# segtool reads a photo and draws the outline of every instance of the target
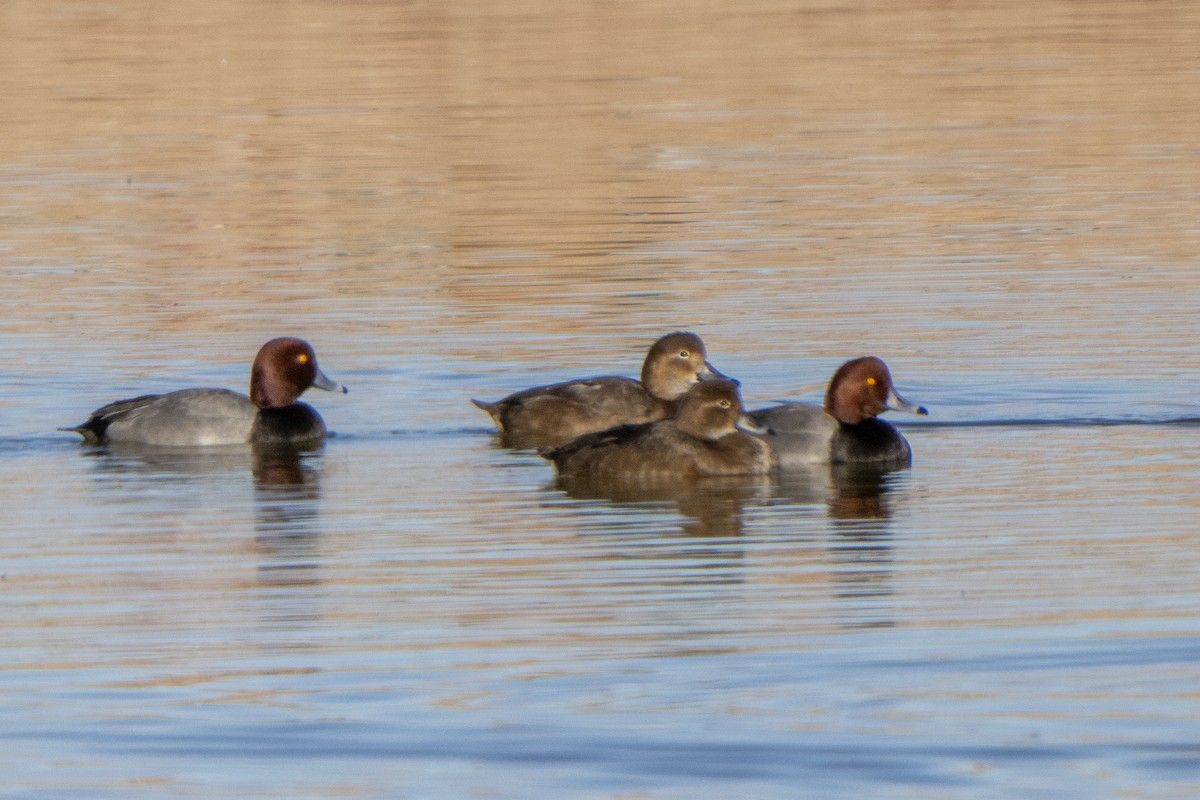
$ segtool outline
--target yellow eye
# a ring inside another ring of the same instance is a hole
[[[298,363],[303,364],[308,363],[309,359],[308,355],[305,353],[301,353],[297,355],[296,359]]]
[[[877,384],[877,382],[876,378],[872,377],[868,377],[866,380],[867,385],[873,386]]]

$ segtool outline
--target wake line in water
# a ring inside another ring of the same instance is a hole
[[[1031,418],[1011,418],[946,421],[912,421],[888,417],[890,423],[905,430],[975,428],[1068,428],[1142,426],[1177,426],[1200,425],[1200,416],[1160,418],[1078,417],[1053,419]],[[398,438],[436,438],[442,436],[483,435],[496,436],[495,428],[481,426],[437,429],[393,429],[384,431],[344,433],[329,431],[326,443],[364,441]],[[48,449],[68,445],[88,453],[90,448],[80,448],[78,437],[60,436],[0,436],[0,447],[9,454],[27,452],[43,452]]]
[[[980,420],[913,422],[898,421],[894,419],[888,420],[899,427],[911,430],[926,428],[1027,428],[1061,427],[1065,428],[1082,427],[1155,426],[1200,425],[1200,417],[1189,416],[1159,419],[1145,418],[1127,418],[1081,417],[1054,419],[1020,418]]]

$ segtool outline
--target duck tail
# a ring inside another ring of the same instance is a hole
[[[475,399],[470,400],[475,406],[488,413],[496,425],[502,427],[501,414],[499,403],[490,403]]]
[[[98,445],[104,443],[104,429],[108,427],[103,420],[92,417],[88,421],[72,427],[60,427],[55,430],[76,433],[81,436],[85,444],[94,445]]]

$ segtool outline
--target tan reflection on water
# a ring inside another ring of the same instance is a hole
[[[874,311],[894,336],[916,345],[945,334],[911,323],[913,281],[997,297],[990,310],[946,293],[938,299],[957,319],[995,324],[1017,315],[1065,314],[1065,327],[1042,346],[1059,347],[1093,328],[1119,329],[1120,312],[1095,308],[1165,291],[1196,291],[1198,232],[1194,218],[1200,174],[1200,68],[1192,34],[1200,28],[1200,10],[1190,4],[1095,2],[916,4],[877,8],[768,2],[654,5],[184,2],[165,6],[129,0],[102,4],[5,3],[0,82],[8,113],[0,146],[6,238],[10,296],[33,298],[56,324],[114,314],[152,330],[204,331],[231,322],[245,326],[282,306],[318,331],[338,316],[370,309],[371,330],[398,332],[406,320],[386,311],[413,304],[446,306],[444,322],[485,330],[591,331],[633,323],[658,331],[667,319],[719,319],[722,300],[753,296],[767,316],[823,322],[844,298],[827,282],[871,280],[884,292]],[[1079,307],[1060,298],[1083,285],[1091,292]],[[1040,283],[1049,267],[1062,275],[1056,286]],[[963,276],[963,261],[994,269]]]

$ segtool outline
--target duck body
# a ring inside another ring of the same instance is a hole
[[[296,399],[308,387],[345,392],[345,388],[326,377],[316,366],[315,354],[305,341],[288,337],[269,341],[259,352],[252,367],[250,396],[220,388],[193,388],[161,394],[149,394],[110,403],[92,412],[87,421],[66,430],[80,434],[86,444],[122,443],[163,447],[210,446],[250,443],[268,445],[309,446],[320,442],[328,432],[322,418],[312,407]]]
[[[640,380],[619,376],[601,376],[573,380],[522,390],[495,402],[471,401],[489,414],[499,429],[503,445],[517,449],[541,449],[559,447],[585,434],[625,425],[646,423],[663,419],[674,413],[676,403],[694,383],[725,378],[709,364],[703,343],[694,333],[676,332],[660,338],[651,348],[644,362]]]
[[[767,475],[774,469],[771,450],[764,440],[738,429],[743,413],[735,384],[727,379],[698,384],[682,398],[674,417],[647,423],[623,426],[581,436],[565,446],[542,452],[543,456],[554,463],[560,476],[589,479],[621,478],[630,481],[660,482],[664,480],[743,475]]]
[[[895,427],[883,420],[871,418],[852,425],[841,422],[831,416],[820,406],[798,403],[788,403],[749,412],[748,416],[755,424],[766,429],[763,440],[772,448],[781,470],[825,463],[838,464],[886,464],[907,465],[911,463],[911,449],[909,443]]]
[[[671,401],[653,397],[638,380],[617,376],[601,376],[563,382],[517,392],[495,403],[472,401],[492,416],[508,445],[517,449],[536,449],[562,445],[584,434],[608,429],[617,425],[646,423],[664,418],[670,413]]]
[[[823,463],[909,466],[912,456],[910,445],[894,426],[876,417],[890,409],[925,415],[926,409],[904,399],[895,391],[889,371],[883,361],[872,356],[846,361],[835,373],[827,390],[823,406],[800,403],[787,403],[750,412],[748,416],[753,423],[767,430],[763,438],[770,446],[781,469],[786,469]]]

